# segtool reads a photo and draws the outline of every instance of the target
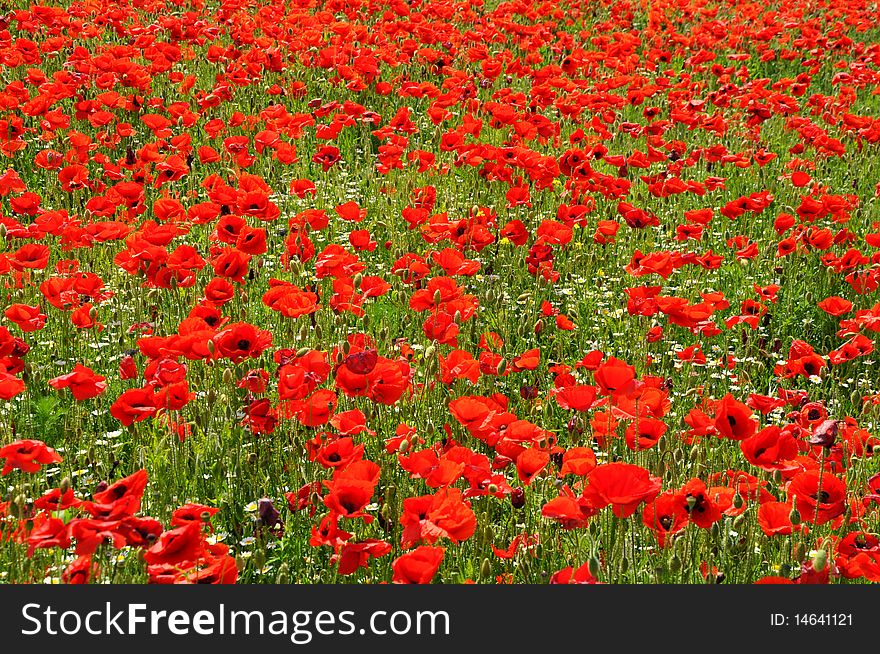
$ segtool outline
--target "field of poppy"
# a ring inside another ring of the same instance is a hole
[[[880,581],[880,379],[874,349],[880,326],[880,33],[875,0],[795,0],[785,3],[684,0],[511,1],[483,0],[88,0],[45,4],[15,1],[0,14],[0,583],[859,583]]]

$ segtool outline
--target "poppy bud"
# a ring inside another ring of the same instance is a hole
[[[371,323],[370,316],[367,314],[361,317],[361,323],[363,327],[364,330],[368,329]],[[317,325],[316,328],[317,330]]]
[[[498,364],[496,368],[496,372],[499,376],[503,375],[506,369],[507,364],[505,359],[501,359]]]
[[[806,555],[806,548],[804,544],[800,542],[794,544],[792,551],[792,559],[797,562],[803,561]]]
[[[424,358],[427,360],[433,359],[433,358],[436,353],[436,349],[434,345],[429,345],[424,352]]]
[[[822,572],[825,568],[827,564],[828,559],[827,550],[821,549],[814,552],[812,558],[812,564],[814,572]]]
[[[214,353],[215,355],[216,347],[214,343],[213,340],[208,340],[206,346],[209,352],[213,357]]]
[[[235,557],[236,566],[239,572],[241,572],[245,569],[246,565],[246,561],[240,554]]]
[[[62,495],[66,494],[70,489],[71,485],[71,481],[69,477],[64,477],[60,483],[59,489]]]
[[[299,331],[298,336],[298,340],[307,340],[309,333],[309,325],[304,322]]]
[[[544,328],[544,324],[542,319],[538,319],[535,324],[534,327],[534,333],[537,334],[541,334]]]
[[[486,579],[490,578],[492,573],[492,567],[490,562],[488,558],[484,558],[481,565],[480,574],[481,578]]]
[[[276,584],[290,584],[289,568],[287,563],[282,563],[279,567],[277,576],[276,577]]]
[[[518,487],[519,488],[514,488],[510,494],[510,500],[513,507],[517,509],[522,509],[526,503],[525,493],[523,489]]]
[[[629,567],[629,561],[628,557],[624,556],[621,561],[621,574],[625,574],[628,571]]]
[[[734,530],[738,530],[742,527],[745,522],[747,518],[746,514],[742,513],[734,518],[732,525]],[[743,541],[744,545],[748,541]]]
[[[222,379],[224,384],[231,384],[234,378],[233,371],[229,368],[225,368],[223,372]]]
[[[385,498],[388,503],[393,502],[396,497],[397,490],[396,486],[392,484],[386,487],[385,492]]]
[[[744,504],[744,498],[738,493],[736,493],[733,498],[732,505],[737,509],[741,509]]]
[[[716,522],[711,525],[710,530],[711,537],[716,540],[720,535],[720,531],[721,531],[719,523]]]
[[[682,568],[682,561],[676,553],[672,558],[669,563],[669,570],[673,573],[678,573]]]
[[[403,439],[400,443],[398,449],[400,453],[404,454],[409,451],[410,447],[410,441],[407,439]]]
[[[774,482],[777,483],[781,483],[783,479],[782,471],[778,470],[774,470],[772,476]]]
[[[440,289],[436,290],[433,296],[433,303],[436,307],[437,306],[441,303],[442,297],[442,296]]]
[[[588,564],[588,569],[591,575],[595,578],[597,578],[601,571],[601,565],[599,560],[595,557],[590,557]]]
[[[428,437],[433,437],[434,433],[435,433],[436,429],[433,423],[429,421],[427,425],[426,424],[425,432]]]

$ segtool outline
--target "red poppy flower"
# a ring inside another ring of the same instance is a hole
[[[5,464],[1,474],[5,476],[15,469],[19,469],[30,474],[39,471],[41,466],[61,462],[62,458],[56,451],[41,441],[25,439],[15,441],[5,446],[0,449],[0,459],[5,459]]]
[[[585,500],[595,509],[600,509],[610,504],[616,516],[623,518],[631,516],[637,509],[638,505],[651,500],[659,494],[662,482],[660,478],[651,476],[647,470],[636,465],[624,463],[608,463],[596,467],[587,478],[589,482],[583,493]]]
[[[57,389],[70,388],[73,397],[78,401],[92,398],[102,393],[106,390],[107,384],[104,377],[97,374],[89,368],[77,363],[72,372],[60,376],[50,380],[48,382],[51,387]]]
[[[393,583],[400,584],[429,584],[436,574],[444,557],[445,551],[443,547],[420,546],[411,552],[401,555],[392,562],[393,576]]]

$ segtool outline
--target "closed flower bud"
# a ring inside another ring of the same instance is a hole
[[[817,572],[822,572],[826,568],[828,560],[828,555],[826,550],[820,549],[815,552],[812,557],[812,562],[813,570]]]
[[[601,565],[599,559],[596,557],[591,557],[588,562],[588,569],[590,573],[593,577],[598,578],[601,571]]]
[[[792,508],[789,514],[789,520],[793,526],[797,526],[801,524],[802,520],[800,513],[797,508]]]
[[[513,507],[517,509],[522,509],[526,503],[525,493],[523,489],[518,487],[519,488],[514,488],[510,495],[510,500]]]

